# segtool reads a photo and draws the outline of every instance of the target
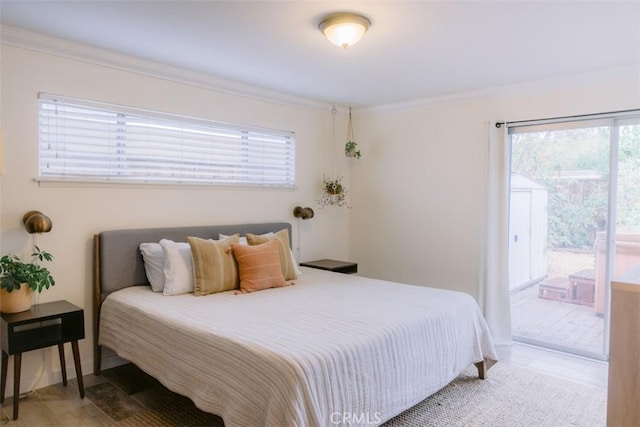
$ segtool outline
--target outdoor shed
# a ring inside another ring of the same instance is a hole
[[[511,174],[509,229],[509,283],[512,290],[542,279],[547,273],[547,257],[546,253],[547,237],[547,227],[548,191],[546,187],[520,173]]]

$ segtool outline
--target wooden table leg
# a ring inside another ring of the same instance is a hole
[[[8,354],[2,351],[2,355],[0,385],[0,404],[4,403],[5,397],[6,382],[7,378],[8,362]]]
[[[17,352],[14,356],[14,381],[13,404],[13,420],[18,420],[18,409],[20,393],[21,364],[22,354]]]
[[[85,398],[85,393],[84,389],[82,371],[78,344],[77,340],[71,342],[73,354],[78,386],[81,398]]]
[[[64,387],[65,386],[67,386],[67,378],[66,365],[64,351],[64,347],[62,343],[58,344],[58,349],[61,367],[62,378]]]

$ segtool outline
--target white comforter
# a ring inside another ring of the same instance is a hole
[[[147,287],[131,287],[111,294],[102,305],[99,341],[159,380],[170,389],[191,398],[200,409],[222,416],[227,427],[268,426],[278,427],[299,426],[378,425],[414,405],[443,387],[471,364],[486,358],[498,360],[487,327],[474,299],[467,294],[424,287],[405,285],[305,268],[294,286],[238,295],[228,292],[207,296],[182,295],[170,296],[154,293]]]

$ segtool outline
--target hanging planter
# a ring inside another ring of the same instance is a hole
[[[348,129],[347,132],[347,141],[345,145],[345,156],[357,159],[361,158],[361,153],[355,141],[352,120],[351,107],[349,107]]]
[[[352,157],[358,159],[361,157],[361,153],[358,149],[357,147],[357,143],[353,141],[348,141],[345,145],[345,155],[348,157]]]
[[[346,196],[347,190],[342,183],[342,177],[338,177],[334,179],[323,176],[322,189],[323,193],[320,199],[317,201],[320,207],[331,206],[336,206],[341,207],[347,204]]]
[[[340,207],[347,206],[346,194],[348,191],[342,183],[342,175],[335,178],[330,178],[323,174],[322,187],[322,196],[316,201],[322,209],[327,206],[335,206]],[[332,148],[335,148],[335,116],[337,111],[334,105],[331,111],[333,117],[332,120]],[[335,174],[335,161],[332,170]],[[335,160],[334,156],[332,153],[332,159]],[[358,151],[358,157],[361,155]],[[345,154],[346,152],[346,146],[345,148]],[[351,129],[351,134],[353,133]]]

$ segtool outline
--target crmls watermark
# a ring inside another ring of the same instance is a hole
[[[349,425],[353,425],[380,424],[382,420],[379,412],[371,413],[363,413],[341,412],[333,412],[330,417],[331,422],[332,424]]]

